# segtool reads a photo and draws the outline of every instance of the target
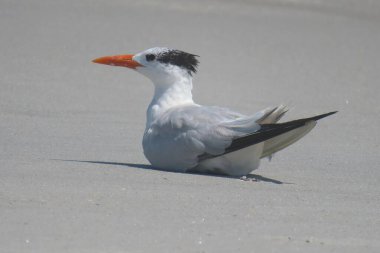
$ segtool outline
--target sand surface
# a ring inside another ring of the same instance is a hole
[[[380,140],[379,136],[380,116],[380,1],[279,1],[165,1],[85,0],[81,1],[19,0],[0,0],[0,252],[281,252],[380,252]],[[265,160],[252,177],[261,181],[247,182],[232,178],[164,172],[151,169],[142,152],[141,140],[145,124],[145,111],[154,89],[147,79],[130,70],[97,65],[90,62],[93,58],[106,55],[138,52],[154,46],[168,46],[200,55],[201,65],[194,81],[194,99],[201,104],[226,106],[248,114],[283,102],[292,108],[284,121],[336,110],[340,112],[320,122],[308,136],[275,156],[271,163]]]

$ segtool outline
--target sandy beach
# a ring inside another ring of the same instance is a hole
[[[14,253],[27,252],[340,252],[380,252],[380,137],[379,132],[380,116],[380,2],[367,0],[363,1],[292,1],[288,0],[250,1],[170,1],[90,0],[76,1],[22,0],[18,1],[0,0],[0,252]],[[171,47],[199,55],[200,65],[194,80],[194,100],[200,104],[226,106],[248,115],[272,105],[287,104],[291,109],[283,119],[285,121],[337,110],[338,114],[322,120],[311,133],[292,146],[276,154],[271,161],[264,160],[248,181],[225,177],[167,172],[152,169],[143,154],[141,141],[145,125],[145,113],[153,92],[153,86],[148,79],[131,70],[107,67],[91,63],[98,56],[139,52],[155,46]]]

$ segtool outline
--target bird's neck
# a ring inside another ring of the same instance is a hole
[[[155,89],[153,98],[148,108],[147,113],[147,122],[146,124],[147,128],[151,125],[153,121],[161,116],[167,110],[176,106],[187,104],[194,104],[192,97],[192,79],[190,75],[188,76],[180,76],[173,79],[169,81],[167,80],[162,83],[155,83]]]

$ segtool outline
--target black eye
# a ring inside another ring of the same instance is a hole
[[[153,61],[155,59],[155,55],[153,54],[147,54],[146,56],[146,60],[149,61]]]

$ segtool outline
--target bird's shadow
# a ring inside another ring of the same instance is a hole
[[[168,172],[173,173],[184,173],[182,172],[175,172],[158,168],[153,167],[152,165],[136,163],[127,163],[115,162],[101,161],[79,160],[54,159],[51,159],[57,161],[72,162],[85,163],[98,164],[111,165],[122,166],[151,170],[156,170]],[[291,184],[293,183],[289,183],[270,178],[255,174],[249,174],[246,176],[240,178],[238,177],[234,177],[225,175],[215,174],[209,174],[194,172],[186,172],[186,174],[193,174],[205,176],[218,177],[230,179],[240,179],[246,181],[264,182],[276,184]]]

